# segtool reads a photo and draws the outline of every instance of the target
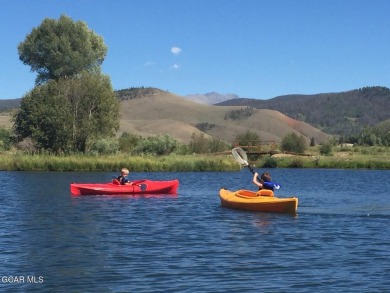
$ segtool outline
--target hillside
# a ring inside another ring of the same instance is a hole
[[[346,92],[334,93],[328,93],[312,95],[289,95],[276,97],[272,99],[266,100],[248,99],[242,98],[229,100],[216,105],[223,106],[248,106],[260,109],[271,109],[279,111],[288,116],[298,120],[304,121],[318,128],[327,133],[338,134],[356,134],[366,127],[375,125],[390,118],[390,89],[383,87],[367,87]]]
[[[156,89],[151,93],[149,88],[146,95],[134,96],[128,99],[122,97],[121,114],[121,125],[120,132],[129,132],[145,136],[163,134],[169,134],[183,142],[189,142],[193,133],[200,133],[200,129],[208,135],[228,142],[232,142],[237,134],[242,134],[249,130],[258,133],[262,141],[275,141],[279,142],[286,134],[294,132],[300,135],[304,135],[309,140],[312,136],[317,143],[327,139],[328,135],[304,122],[295,120],[288,117],[277,111],[264,109],[253,109],[249,116],[242,115],[231,120],[232,113],[243,113],[243,107],[237,106],[219,106],[202,104],[188,100],[183,97]]]

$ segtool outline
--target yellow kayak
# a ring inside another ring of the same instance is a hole
[[[298,205],[298,198],[294,197],[284,198],[278,198],[274,196],[273,191],[269,190],[261,190],[257,192],[246,190],[230,191],[225,189],[221,189],[219,194],[221,202],[221,206],[234,209],[238,209],[252,211],[270,212],[285,213],[296,214]]]

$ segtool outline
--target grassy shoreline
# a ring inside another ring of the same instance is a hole
[[[99,156],[85,155],[53,156],[55,155],[32,155],[0,154],[0,171],[117,171],[124,167],[136,172],[145,172],[164,171],[171,172],[200,171],[234,171],[239,170],[239,165],[230,156],[222,155],[215,156],[199,155],[188,155],[184,156],[180,155],[160,156],[130,156],[122,154],[114,155],[101,155]]]
[[[0,171],[117,171],[124,167],[128,167],[131,171],[142,172],[153,172],[157,171],[174,172],[201,171],[236,171],[240,169],[240,166],[230,154],[188,155],[150,156],[130,156],[125,154],[109,155],[78,155],[58,156],[46,154],[42,155],[32,155],[13,153],[0,153]],[[309,149],[307,153],[311,156],[295,156],[287,155],[265,156],[258,158],[251,158],[250,163],[259,168],[318,168],[341,169],[363,169],[390,170],[390,151],[387,149],[373,149],[360,152],[349,150],[341,150],[336,152],[330,156],[323,156],[318,154],[315,149]]]

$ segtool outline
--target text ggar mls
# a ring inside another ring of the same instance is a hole
[[[36,284],[40,284],[44,282],[44,280],[43,276],[2,276],[1,279],[2,283],[25,283]]]

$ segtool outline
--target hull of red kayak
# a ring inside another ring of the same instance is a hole
[[[106,195],[129,194],[176,194],[179,184],[179,180],[162,181],[142,180],[138,180],[133,182],[133,184],[125,185],[120,185],[112,183],[105,183],[101,184],[97,183],[88,184],[70,183],[70,190],[72,195]]]

